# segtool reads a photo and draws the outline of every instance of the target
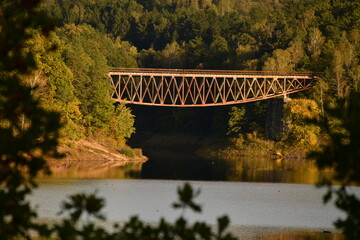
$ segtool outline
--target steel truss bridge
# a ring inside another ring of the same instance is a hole
[[[188,107],[216,106],[227,105],[256,101],[282,96],[312,88],[316,81],[318,74],[313,72],[280,72],[258,71],[243,71],[209,70],[171,69],[129,68],[114,68],[108,74],[110,78],[114,91],[111,97],[117,101],[134,104],[157,106]]]

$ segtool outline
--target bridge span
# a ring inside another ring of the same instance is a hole
[[[228,105],[263,100],[306,90],[313,87],[317,79],[318,73],[310,72],[286,72],[252,71],[212,70],[172,69],[130,68],[114,68],[108,73],[114,90],[112,97],[116,101],[134,104],[157,106],[188,107],[195,107]]]

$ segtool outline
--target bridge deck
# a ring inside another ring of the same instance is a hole
[[[168,76],[177,75],[187,75],[192,76],[196,75],[205,76],[248,76],[255,77],[253,76],[262,77],[285,77],[283,76],[290,77],[309,77],[318,76],[320,73],[312,72],[304,72],[282,71],[251,71],[229,70],[213,70],[191,69],[169,69],[147,68],[115,68],[111,69],[110,74],[120,74],[118,73],[124,74],[153,75],[170,75]]]
[[[292,93],[306,90],[314,86],[318,73],[310,72],[288,72],[254,71],[218,70],[172,69],[130,68],[114,68],[109,73],[114,90],[112,97],[117,101],[135,104],[159,106],[190,107],[206,106],[227,105],[262,100]]]

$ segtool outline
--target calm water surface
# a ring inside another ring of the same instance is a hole
[[[229,161],[201,159],[197,157],[186,155],[169,156],[161,154],[144,163],[135,163],[120,167],[92,168],[93,163],[89,161],[81,162],[67,162],[65,168],[55,169],[53,177],[39,179],[40,187],[31,198],[32,203],[38,206],[40,217],[49,218],[58,218],[59,207],[62,200],[72,193],[98,191],[99,195],[106,199],[106,207],[104,211],[110,221],[123,221],[134,215],[138,215],[145,221],[153,222],[164,216],[168,220],[173,220],[181,214],[170,207],[176,199],[176,188],[185,181],[191,181],[192,185],[201,189],[201,194],[198,200],[203,206],[203,213],[199,215],[188,212],[185,216],[192,221],[199,220],[215,224],[217,217],[227,214],[230,218],[235,232],[244,239],[262,239],[266,240],[279,239],[299,240],[306,239],[342,239],[338,233],[323,233],[324,230],[334,232],[333,223],[336,219],[343,216],[341,212],[334,208],[332,204],[322,205],[322,196],[325,190],[316,188],[313,184],[317,182],[322,178],[331,175],[330,171],[321,172],[317,170],[313,162],[260,159],[240,159]],[[354,187],[353,191],[360,195],[360,188]]]
[[[318,228],[325,229],[332,228],[333,220],[343,215],[331,205],[323,205],[320,198],[324,192],[311,185],[302,185],[286,184],[213,182],[198,181],[190,183],[196,188],[201,188],[201,194],[197,200],[204,206],[204,214],[187,214],[190,220],[204,220],[210,223],[215,223],[217,217],[226,214],[230,216],[233,224],[238,225],[305,228]],[[172,202],[177,199],[176,192],[177,186],[181,185],[182,181],[126,180],[88,180],[84,179],[68,180],[49,179],[40,181],[40,187],[35,194],[37,203],[40,207],[40,217],[55,217],[60,203],[68,194],[80,192],[93,192],[97,190],[100,195],[106,198],[106,215],[109,220],[125,220],[134,215],[139,215],[146,221],[153,222],[163,216],[170,220],[174,220],[180,213],[170,207]]]
[[[339,234],[322,233],[328,231],[334,232],[333,221],[338,218],[344,216],[341,212],[334,208],[333,204],[323,205],[321,199],[324,191],[317,189],[312,185],[300,184],[245,183],[227,182],[192,181],[193,187],[201,189],[201,194],[197,201],[203,205],[203,214],[186,213],[186,217],[191,221],[204,221],[214,224],[219,216],[226,214],[230,217],[234,232],[241,236],[246,236],[250,239],[282,239],[280,238],[271,238],[271,236],[288,236],[283,239],[313,239],[304,237],[313,235],[314,239],[341,239]],[[96,191],[106,199],[106,207],[104,211],[109,221],[126,221],[130,216],[138,215],[144,220],[150,222],[156,222],[161,216],[172,222],[181,213],[171,208],[171,204],[176,198],[175,190],[177,186],[181,185],[183,181],[161,180],[128,180],[106,179],[97,180],[93,179],[41,179],[40,187],[31,198],[32,203],[38,207],[39,216],[43,218],[58,218],[59,207],[62,200],[72,193],[85,192],[90,193]],[[352,189],[360,196],[360,187]],[[251,238],[255,236],[262,236],[262,238]]]

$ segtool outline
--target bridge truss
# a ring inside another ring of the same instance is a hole
[[[289,94],[309,89],[314,86],[317,77],[317,73],[305,72],[277,72],[206,70],[163,69],[115,68],[108,73],[114,90],[112,98],[120,102],[135,104],[158,106],[189,107],[212,106],[226,105],[257,101]]]

